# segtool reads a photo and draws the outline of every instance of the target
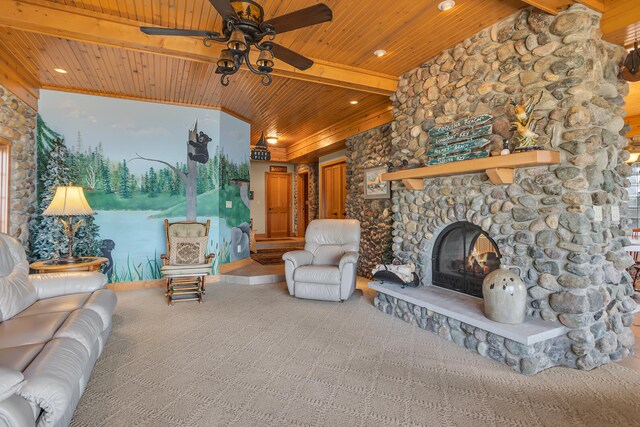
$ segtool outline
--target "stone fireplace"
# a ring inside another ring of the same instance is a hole
[[[438,286],[482,298],[482,283],[485,276],[500,267],[500,253],[495,243],[486,232],[479,227],[466,221],[460,221],[447,226],[436,239],[433,250],[432,265],[432,284]]]
[[[516,169],[512,185],[494,185],[484,173],[439,177],[424,179],[424,189],[409,189],[400,180],[392,183],[393,253],[403,261],[415,263],[422,283],[419,288],[407,289],[376,283],[369,285],[379,293],[374,302],[379,309],[529,375],[557,365],[587,370],[628,356],[635,340],[630,328],[636,308],[630,276],[625,269],[633,262],[623,248],[627,244],[626,189],[631,168],[623,162],[627,159],[623,104],[629,86],[616,76],[625,49],[601,41],[598,30],[600,15],[579,4],[554,17],[535,9],[527,9],[483,31],[400,77],[398,92],[392,96],[395,117],[389,142],[395,163],[426,164],[429,128],[485,113],[493,116],[493,146],[499,150],[504,139],[511,139],[512,101],[518,102],[542,91],[542,98],[535,112],[540,145],[560,153],[560,164]],[[487,320],[482,313],[481,278],[501,264],[518,267],[528,289],[527,320],[522,325],[505,325]]]

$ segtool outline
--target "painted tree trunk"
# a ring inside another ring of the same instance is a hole
[[[187,143],[187,174],[185,182],[186,192],[185,190],[186,198],[186,221],[197,221],[197,177],[198,173],[197,166],[197,162],[190,159],[188,154],[194,152],[194,148]]]

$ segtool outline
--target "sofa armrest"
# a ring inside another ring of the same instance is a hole
[[[359,258],[359,253],[354,251],[350,251],[352,252],[346,252],[342,257],[340,260],[339,267],[340,271],[342,271],[345,265],[348,264],[357,264],[357,262]]]
[[[107,282],[107,277],[103,274],[99,272],[62,272],[58,273],[34,274],[29,277],[36,290],[38,300],[59,296],[72,294],[93,292],[104,287]]]
[[[12,369],[8,368],[0,367],[0,402],[12,396],[21,388],[24,383],[24,377],[22,372]]]
[[[305,250],[296,250],[298,251],[293,251],[283,254],[282,258],[285,262],[290,261],[293,265],[294,269],[302,266],[309,265],[313,262],[313,254]]]

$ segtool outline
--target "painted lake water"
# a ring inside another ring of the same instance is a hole
[[[153,216],[162,212],[153,210],[143,211],[108,211],[98,210],[94,221],[100,228],[100,238],[113,240],[115,245],[111,253],[113,258],[114,270],[110,281],[124,281],[154,279],[159,277],[160,255],[166,252],[166,241],[164,225],[164,218],[154,218]],[[198,221],[212,220],[209,235],[209,253],[219,253],[218,242],[230,242],[230,229],[227,225],[225,219],[217,217],[198,217]],[[183,221],[184,217],[178,218],[168,218],[170,222]]]

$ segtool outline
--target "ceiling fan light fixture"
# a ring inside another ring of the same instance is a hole
[[[232,69],[234,66],[234,58],[229,49],[222,49],[220,57],[217,62],[218,67],[222,68],[223,69]]]
[[[238,29],[234,29],[231,34],[230,38],[227,44],[227,46],[230,50],[243,52],[247,50],[248,48],[246,41],[245,35],[242,31]]]
[[[67,74],[68,72],[67,70],[60,68],[55,68],[54,71],[61,74]]]
[[[357,105],[359,101],[355,100],[353,100],[349,102],[351,103],[349,104],[356,105]]]
[[[446,11],[452,9],[455,5],[455,1],[453,0],[443,0],[445,1],[441,1],[438,5],[438,9],[441,11]]]
[[[278,142],[278,138],[274,136],[270,136],[266,138],[267,143],[272,145],[277,143]]]
[[[258,67],[265,68],[272,68],[274,65],[273,57],[273,53],[269,50],[268,49],[260,51],[260,53],[256,63]]]
[[[387,53],[387,51],[383,49],[378,49],[373,52],[374,55],[378,57],[382,57],[386,55]]]

